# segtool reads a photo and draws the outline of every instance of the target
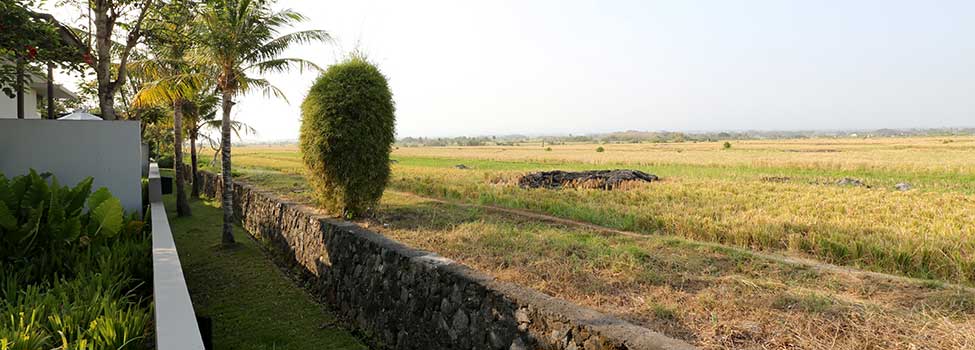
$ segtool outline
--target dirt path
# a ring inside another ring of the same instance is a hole
[[[780,263],[807,267],[818,271],[849,275],[862,278],[867,277],[897,282],[916,284],[923,283],[925,280],[915,278],[863,270],[826,263],[811,259],[786,256],[779,254],[749,250],[736,247],[706,242],[695,241],[695,243],[706,246],[732,250],[739,253],[752,255],[761,258]],[[635,232],[616,229],[582,221],[563,218],[522,209],[517,209],[488,205],[482,205],[441,199],[408,192],[387,189],[387,191],[401,195],[408,196],[439,203],[464,207],[477,208],[492,212],[519,216],[567,226],[586,228],[604,234],[620,235],[638,239],[648,239],[649,234]],[[942,282],[946,288],[952,288],[975,294],[975,288],[947,282]],[[666,235],[662,232],[655,232],[654,235]]]

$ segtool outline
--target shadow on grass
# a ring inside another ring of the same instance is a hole
[[[446,230],[467,223],[475,222],[481,220],[484,215],[482,210],[471,207],[462,207],[454,205],[429,201],[422,201],[418,203],[400,204],[384,204],[381,210],[374,219],[382,223],[393,225],[398,229],[415,230]]]

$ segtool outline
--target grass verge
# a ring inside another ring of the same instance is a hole
[[[280,271],[263,251],[258,243],[248,237],[243,229],[236,225],[235,234],[239,244],[232,248],[223,248],[220,244],[222,214],[218,203],[191,199],[192,217],[175,218],[175,197],[169,194],[165,199],[176,244],[193,303],[198,314],[211,317],[213,321],[213,342],[216,349],[366,349],[349,331],[339,327],[335,317]]]

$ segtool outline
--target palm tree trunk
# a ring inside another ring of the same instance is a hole
[[[173,105],[174,111],[174,162],[176,182],[176,202],[177,216],[181,217],[192,215],[190,210],[185,191],[185,170],[182,149],[183,144],[182,131],[182,100],[177,98]]]
[[[221,199],[221,204],[224,216],[222,238],[222,243],[227,246],[235,243],[232,232],[234,216],[233,199],[233,181],[231,171],[231,126],[230,115],[233,104],[232,99],[232,93],[224,89],[222,99],[222,108],[223,112],[221,130],[221,158],[223,187]]]
[[[199,198],[199,184],[198,177],[197,154],[196,143],[198,135],[198,132],[194,131],[191,131],[189,137],[190,137],[191,165],[191,172],[192,180],[191,185],[191,197],[195,198]]]

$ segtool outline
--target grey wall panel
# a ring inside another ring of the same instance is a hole
[[[49,172],[56,175],[61,185],[74,185],[89,175],[94,178],[94,188],[106,187],[119,198],[127,212],[141,211],[142,200],[141,179],[141,156],[140,123],[136,121],[76,121],[0,119],[0,171],[8,177],[25,174],[32,168],[40,172]]]

